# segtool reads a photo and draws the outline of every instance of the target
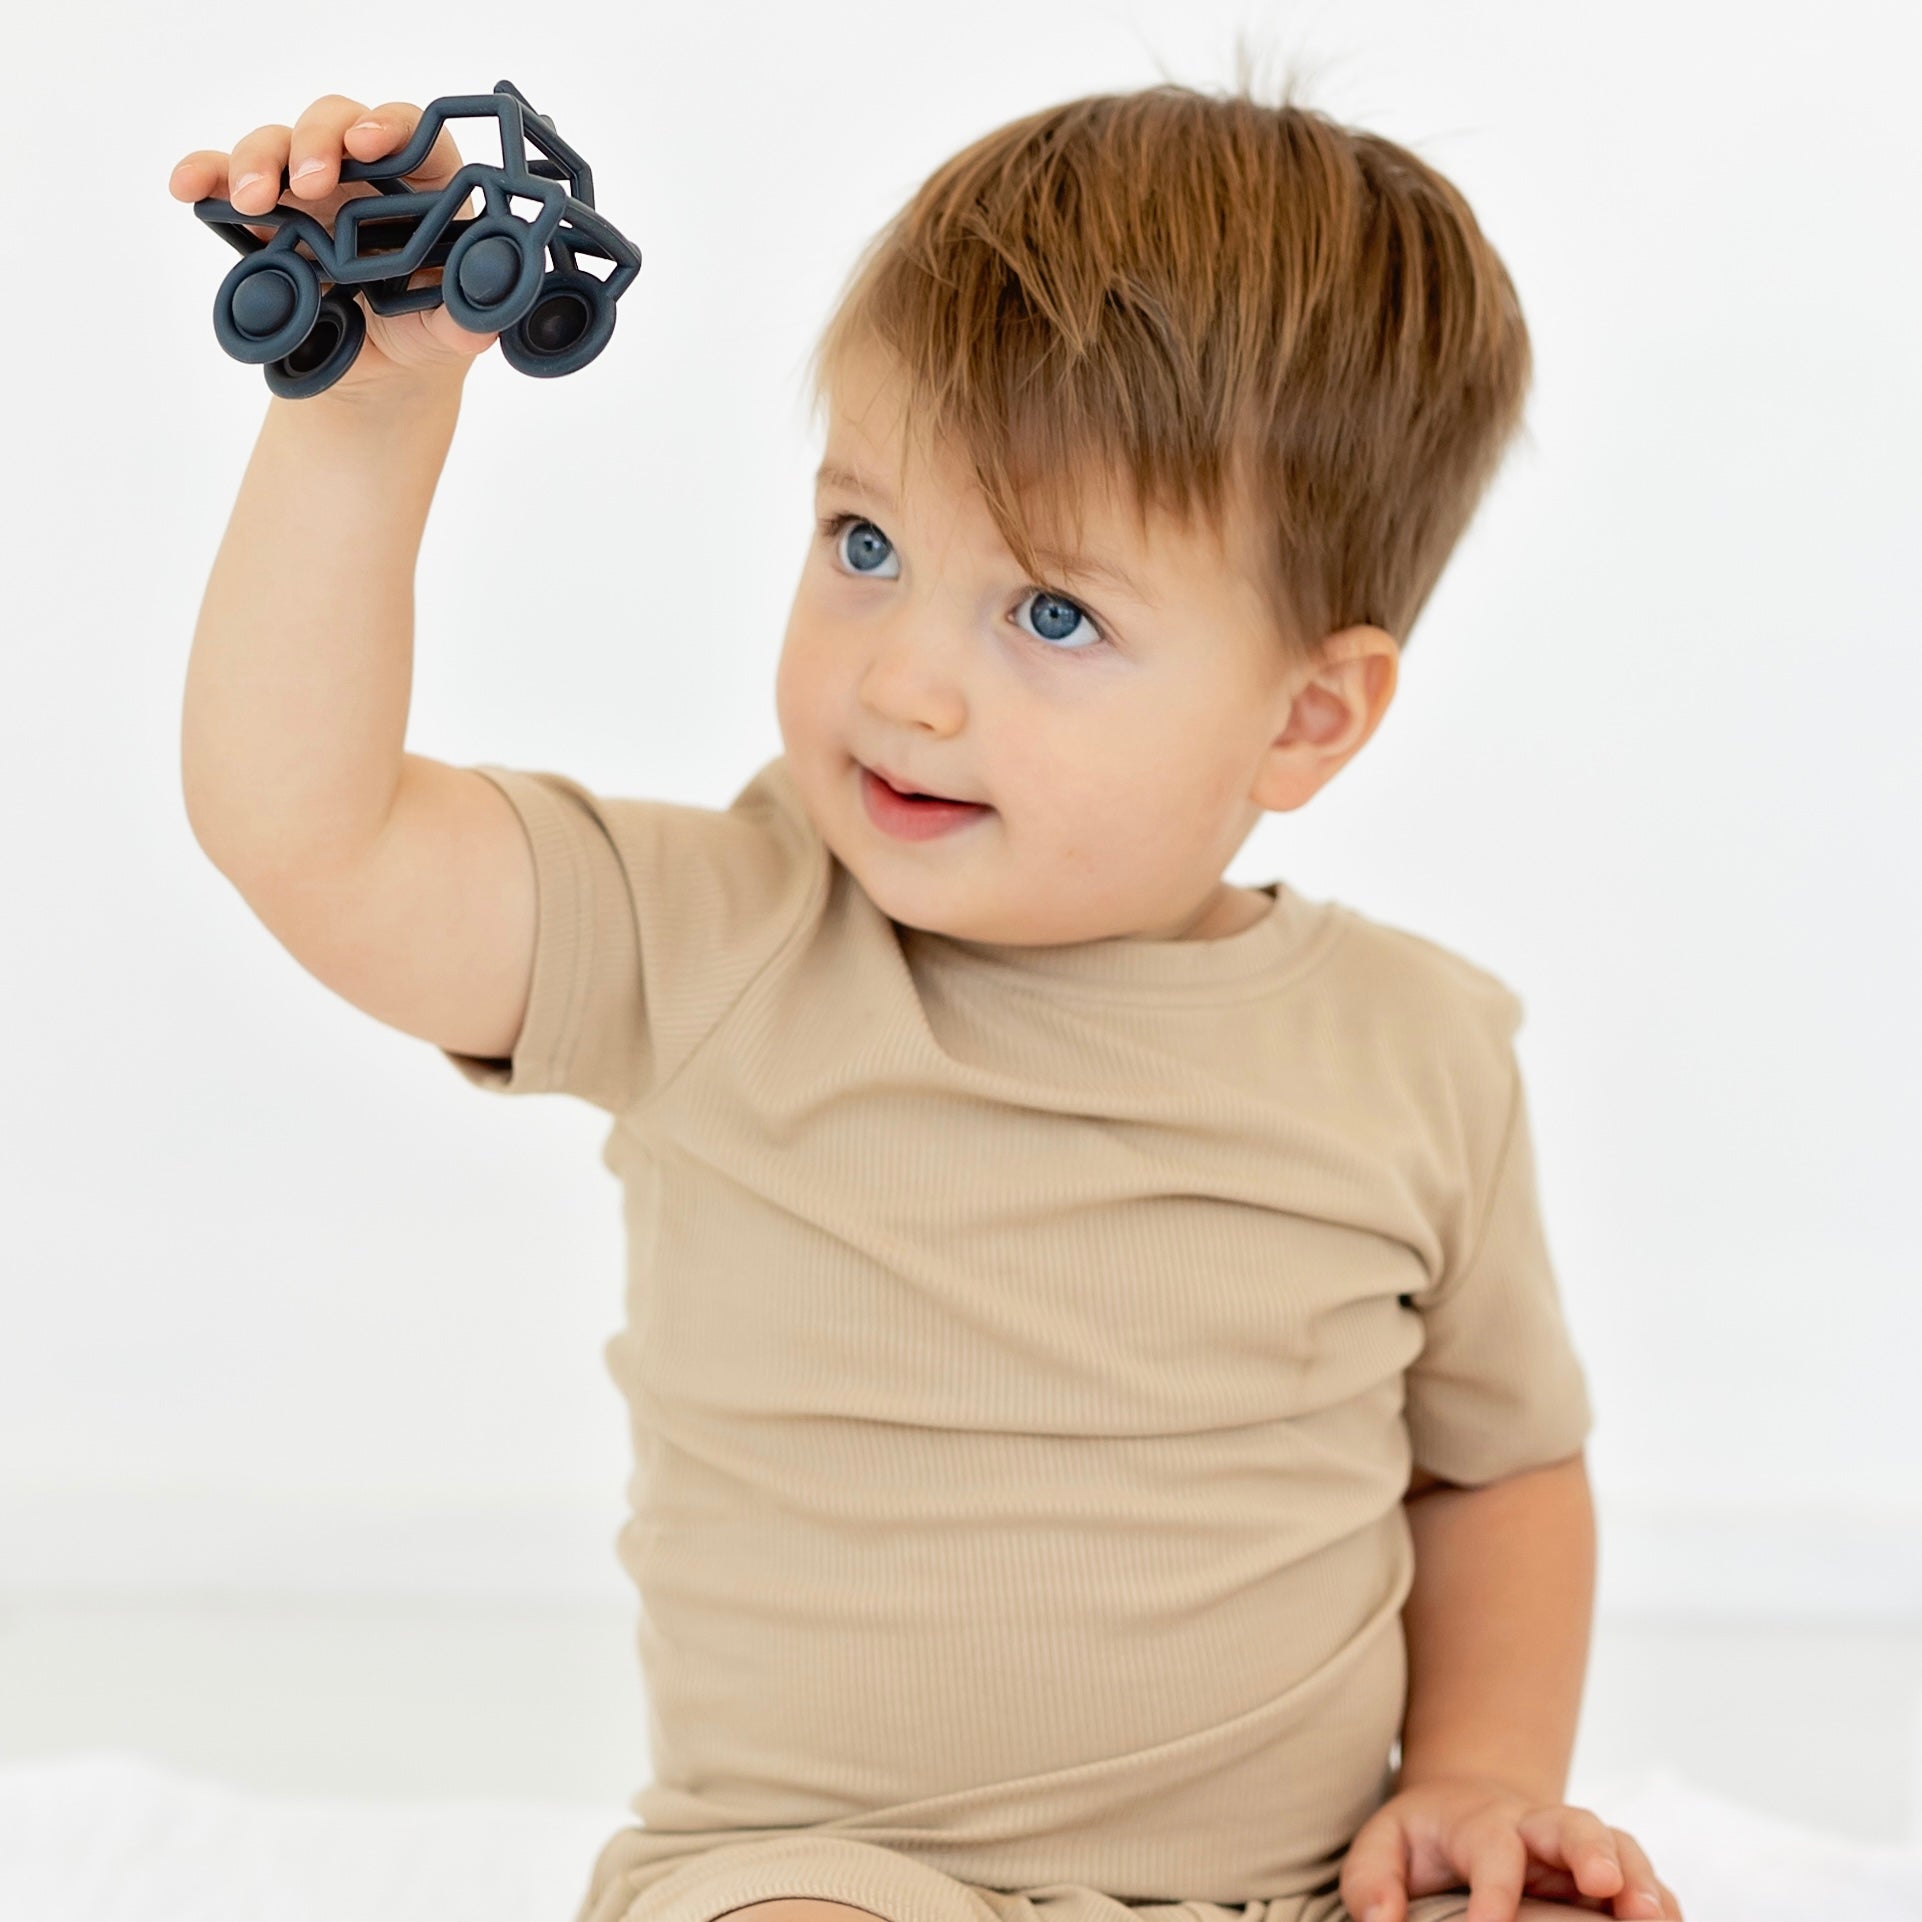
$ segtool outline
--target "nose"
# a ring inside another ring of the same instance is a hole
[[[960,674],[966,639],[955,626],[924,610],[906,612],[871,629],[871,651],[860,676],[859,691],[863,703],[889,724],[946,736],[958,730],[967,708]]]

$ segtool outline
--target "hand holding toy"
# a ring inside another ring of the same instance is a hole
[[[210,185],[266,203],[246,211],[217,191],[194,200],[194,213],[243,255],[224,280],[213,303],[216,338],[234,359],[262,365],[269,389],[285,398],[307,398],[333,387],[363,355],[367,378],[378,377],[377,358],[399,367],[459,364],[499,335],[503,354],[519,371],[544,378],[574,372],[597,356],[613,333],[616,301],[639,272],[640,253],[594,206],[591,171],[508,80],[488,94],[439,97],[418,113],[404,104],[382,109],[368,132],[364,110],[337,95],[313,103],[297,129],[263,128],[235,151],[235,162],[266,144],[280,160],[279,193],[269,198],[266,178],[227,188],[228,156],[202,151],[181,162],[173,177],[178,198]],[[499,126],[502,162],[463,161],[444,123],[461,118],[492,118]],[[377,326],[373,342],[357,289],[379,322],[419,314],[420,322]],[[288,173],[289,142],[304,153],[299,186]],[[613,263],[603,278],[576,265],[582,255]],[[418,270],[439,270],[439,280],[414,288],[407,283]],[[312,210],[280,204],[289,192],[310,198]],[[477,216],[460,211],[477,189],[485,204]],[[377,150],[366,160],[347,155],[349,141]],[[339,186],[328,185],[337,154]]]

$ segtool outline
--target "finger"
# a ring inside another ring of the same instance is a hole
[[[1530,1866],[1525,1883],[1525,1896],[1528,1900],[1557,1904],[1591,1913],[1599,1907],[1606,1910],[1607,1898],[1586,1897],[1566,1870],[1548,1868],[1537,1863]]]
[[[346,129],[346,142],[355,159],[374,160],[400,151],[412,136],[424,110],[409,102],[388,102],[362,115]],[[452,177],[464,162],[448,128],[443,124],[425,160],[405,178],[431,187]]]
[[[486,351],[499,337],[497,332],[471,332],[461,327],[441,304],[426,314],[427,330],[439,344],[458,354],[471,357]]]
[[[212,196],[226,197],[228,154],[215,150],[197,150],[178,161],[169,178],[169,191],[175,198],[189,202]]]
[[[1636,1839],[1626,1831],[1616,1828],[1613,1833],[1624,1876],[1623,1887],[1614,1899],[1614,1913],[1617,1918],[1646,1922],[1672,1915],[1672,1903],[1662,1890],[1647,1854]]]
[[[1342,1902],[1355,1922],[1403,1922],[1406,1903],[1407,1837],[1396,1817],[1390,1815],[1371,1818],[1354,1836],[1344,1858],[1339,1884]]]
[[[1493,1832],[1472,1852],[1467,1868],[1471,1900],[1462,1922],[1515,1922],[1526,1879],[1528,1849],[1512,1822]]]
[[[231,202],[228,185],[229,155],[213,150],[202,150],[183,159],[176,167],[169,181],[169,191],[178,199],[189,202],[205,199],[227,199]],[[272,224],[261,226],[248,223],[244,229],[259,240],[271,240],[276,230]]]
[[[1580,1893],[1597,1898],[1611,1896],[1626,1887],[1626,1873],[1619,1859],[1615,1832],[1588,1808],[1558,1805],[1533,1811],[1516,1825],[1533,1854],[1548,1865],[1568,1871]]]
[[[292,128],[280,124],[263,126],[237,142],[229,161],[230,188],[227,197],[237,211],[262,213],[276,205],[280,197],[282,172],[287,161]]]
[[[292,129],[289,162],[291,191],[303,199],[319,199],[338,186],[345,130],[365,112],[364,104],[336,93],[316,99],[300,116]]]

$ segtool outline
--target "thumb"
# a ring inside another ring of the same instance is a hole
[[[444,305],[437,305],[425,314],[428,332],[438,346],[464,357],[473,357],[485,352],[499,337],[498,332],[472,332],[460,326],[447,311]]]
[[[1338,1887],[1344,1907],[1355,1922],[1403,1922],[1406,1910],[1406,1835],[1397,1818],[1378,1814],[1357,1833],[1345,1857]]]

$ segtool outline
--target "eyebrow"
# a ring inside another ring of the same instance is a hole
[[[1147,605],[1151,598],[1128,572],[1093,555],[1072,555],[1041,546],[1036,554],[1064,579],[1077,579],[1114,587]],[[897,511],[897,505],[888,491],[868,475],[830,461],[823,461],[816,472],[816,486],[842,490],[868,499],[889,512]]]

